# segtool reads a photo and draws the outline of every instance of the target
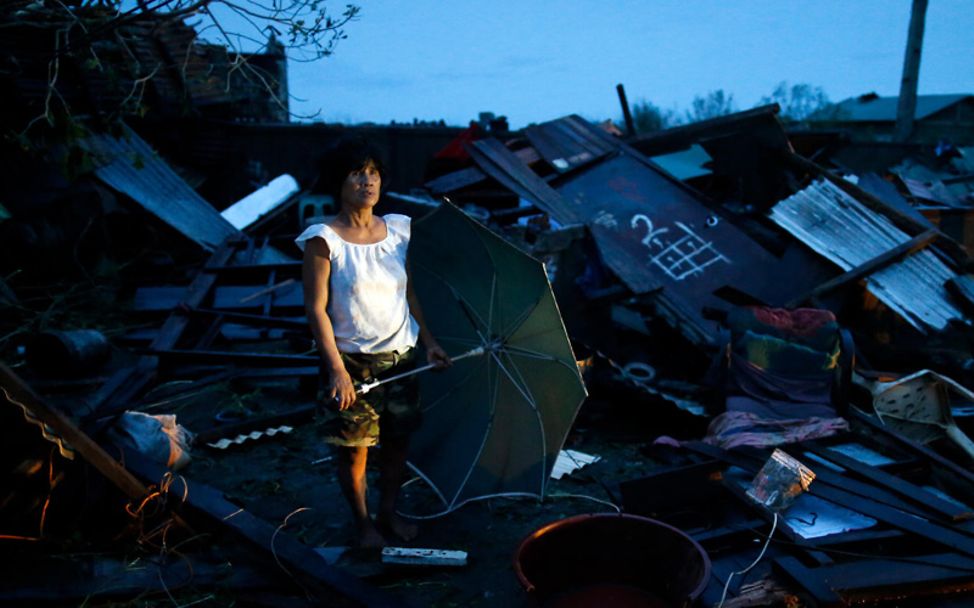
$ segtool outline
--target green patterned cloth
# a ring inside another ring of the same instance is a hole
[[[319,429],[327,443],[349,447],[373,446],[378,444],[381,436],[387,438],[405,437],[414,432],[421,423],[421,414],[416,376],[410,376],[377,387],[362,395],[346,410],[341,411],[323,395],[324,406],[319,417]],[[415,349],[411,348],[403,353],[391,352],[369,354],[353,353],[342,353],[343,364],[356,385],[406,372],[415,367]]]

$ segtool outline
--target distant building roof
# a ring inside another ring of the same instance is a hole
[[[847,122],[895,122],[897,117],[898,96],[881,97],[872,92],[858,97],[850,98],[840,102],[825,114],[820,114],[817,118]],[[945,94],[941,95],[918,95],[914,119],[921,120],[928,117],[952,105],[971,97],[971,94]]]

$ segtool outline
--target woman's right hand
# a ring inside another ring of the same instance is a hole
[[[328,396],[341,412],[351,406],[356,401],[356,394],[354,385],[350,376],[344,368],[340,370],[334,370],[330,375],[330,383],[328,391]]]

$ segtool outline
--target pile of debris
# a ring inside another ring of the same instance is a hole
[[[943,218],[970,214],[968,148],[957,148],[948,162],[961,178],[931,174],[903,157],[887,167],[852,171],[853,153],[830,142],[815,163],[798,153],[777,119],[776,105],[628,139],[573,115],[515,132],[466,131],[451,149],[450,170],[403,194],[387,193],[386,207],[419,218],[445,198],[543,262],[592,396],[582,412],[645,399],[654,409],[632,420],[646,459],[656,463],[607,490],[625,513],[649,516],[680,529],[709,554],[712,575],[693,600],[726,606],[833,605],[935,595],[925,606],[974,591],[974,447],[966,436],[974,409],[973,304],[969,233]],[[1,541],[23,547],[70,538],[71,531],[126,510],[138,524],[140,543],[172,546],[208,529],[249,550],[255,563],[233,568],[233,576],[265,590],[276,583],[251,571],[274,561],[310,594],[337,604],[396,605],[399,600],[333,567],[307,544],[232,501],[219,489],[175,474],[196,450],[234,450],[281,441],[314,416],[319,369],[306,323],[294,235],[329,211],[330,201],[285,175],[220,213],[133,132],[121,138],[93,134],[84,144],[98,160],[92,185],[138,203],[184,251],[163,275],[139,274],[116,292],[133,327],[98,333],[78,322],[60,328],[28,315],[32,293],[11,276],[0,295],[23,327],[5,327],[1,414],[11,440],[4,447]],[[234,408],[218,400],[172,417],[147,415],[185,400],[208,401],[207,391],[217,386],[260,387],[263,404]],[[50,592],[6,582],[1,594],[8,600],[81,598],[98,590],[79,581]],[[198,581],[226,581],[219,558],[193,561]],[[131,577],[111,591],[117,597],[156,583]],[[64,504],[81,492],[86,507],[67,514]],[[98,472],[98,493],[85,481],[89,466]],[[697,422],[663,425],[674,413]],[[282,600],[270,593],[262,606]]]

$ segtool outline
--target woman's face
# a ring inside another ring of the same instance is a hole
[[[365,166],[358,170],[349,173],[342,185],[341,196],[341,202],[343,206],[347,205],[356,209],[373,207],[378,201],[381,188],[381,179],[380,174],[373,162],[369,161]]]

